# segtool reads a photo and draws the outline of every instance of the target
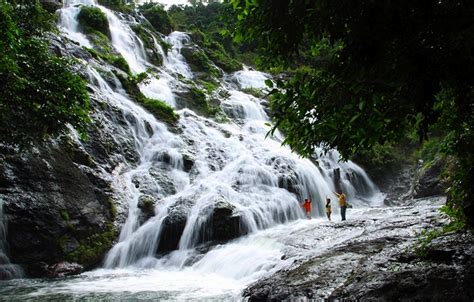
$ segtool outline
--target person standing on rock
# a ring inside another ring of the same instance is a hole
[[[326,214],[329,221],[331,221],[331,212],[332,214],[331,206],[331,202],[330,198],[326,196],[326,207],[325,205],[326,210]]]
[[[310,198],[306,198],[302,204],[301,203],[301,207],[303,207],[305,209],[307,218],[310,219],[311,219],[311,200]]]
[[[334,192],[334,193],[337,197],[338,198],[341,211],[341,220],[344,221],[346,220],[346,211],[347,207],[346,198],[345,194],[341,191],[340,193]]]

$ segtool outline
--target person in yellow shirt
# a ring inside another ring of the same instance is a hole
[[[334,193],[337,197],[338,198],[341,211],[341,215],[342,221],[346,220],[346,213],[347,205],[346,198],[345,194],[341,191],[340,193],[334,192]]]

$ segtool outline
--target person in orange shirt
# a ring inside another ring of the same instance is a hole
[[[307,218],[310,219],[311,219],[311,200],[310,198],[306,198],[304,202],[301,204],[301,208],[302,207],[305,209]]]

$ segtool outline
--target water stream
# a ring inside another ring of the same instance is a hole
[[[221,107],[230,119],[229,123],[218,123],[185,108],[180,110],[179,134],[170,132],[165,125],[129,98],[116,77],[113,85],[106,81],[92,64],[88,68],[88,74],[94,93],[127,116],[127,132],[133,139],[139,159],[139,164],[124,164],[117,167],[112,174],[115,191],[128,201],[128,214],[117,243],[109,252],[102,268],[73,278],[49,283],[43,280],[32,281],[23,286],[25,295],[29,297],[70,297],[169,299],[207,298],[220,299],[237,298],[246,285],[264,275],[289,263],[281,260],[283,246],[281,240],[296,229],[311,223],[323,224],[323,202],[327,196],[331,196],[335,215],[338,211],[335,198],[334,170],[338,169],[342,187],[354,207],[365,207],[379,203],[381,199],[378,191],[362,169],[352,162],[340,163],[337,150],[316,159],[318,165],[291,152],[289,148],[281,146],[282,136],[278,133],[266,139],[269,118],[262,105],[263,100],[242,92],[244,88],[265,88],[264,81],[271,76],[257,71],[246,69],[224,77],[220,85],[219,91],[226,91],[227,97],[221,97]],[[90,0],[71,0],[65,2],[59,25],[64,35],[86,47],[91,47],[91,43],[80,31],[77,23],[78,5],[98,6],[108,17],[113,47],[126,59],[133,73],[145,72],[151,64],[147,59],[143,44],[122,17]],[[165,57],[158,76],[139,87],[146,96],[163,100],[173,106],[177,103],[175,91],[186,86],[179,79],[193,80],[193,75],[180,52],[182,44],[191,43],[188,34],[174,31],[166,39],[173,47],[167,54],[155,43]],[[209,247],[202,244],[214,237],[210,222],[216,207],[230,209],[238,221],[241,235],[247,235],[228,243]],[[176,250],[166,254],[158,253],[165,221],[174,214],[185,215],[185,225]],[[152,196],[155,201],[154,216],[143,222],[141,218],[140,201],[145,196]],[[305,217],[299,205],[304,197],[311,197],[314,202],[313,221],[300,220]],[[192,168],[185,168],[184,161],[191,158]],[[342,232],[339,236],[352,236]]]

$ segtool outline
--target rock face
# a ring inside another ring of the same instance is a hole
[[[251,301],[272,301],[310,299],[337,301],[471,301],[474,296],[474,289],[471,285],[474,280],[474,234],[470,231],[446,234],[432,241],[423,253],[416,249],[419,232],[425,228],[439,228],[444,223],[435,206],[428,206],[434,202],[428,198],[408,207],[393,208],[387,209],[398,213],[390,217],[386,214],[378,217],[371,212],[370,219],[360,219],[339,224],[320,225],[315,229],[302,230],[301,235],[313,232],[332,233],[331,240],[336,241],[332,247],[324,248],[325,242],[321,242],[314,236],[306,236],[305,240],[297,241],[300,235],[296,234],[285,243],[289,246],[283,258],[292,264],[262,280],[258,281],[245,290],[244,295]],[[344,240],[338,243],[336,234],[346,234]],[[347,239],[350,233],[353,238]]]
[[[420,168],[417,173],[412,189],[412,195],[416,198],[420,198],[430,196],[440,195],[445,193],[446,185],[442,182],[441,177],[442,170],[445,164],[445,161],[441,159],[437,159],[433,164],[426,168]]]
[[[2,150],[0,157],[0,176],[1,182],[0,196],[5,202],[5,212],[8,222],[8,239],[12,263],[24,264],[27,268],[38,262],[44,262],[51,264],[65,259],[83,245],[82,241],[97,233],[105,232],[108,227],[108,223],[113,220],[110,197],[110,184],[89,166],[83,164],[88,161],[87,155],[68,151],[64,144],[55,146],[45,147],[20,156],[12,150]],[[84,265],[90,265],[100,260],[100,254],[97,259],[92,259]],[[87,163],[93,165],[92,161]]]
[[[47,270],[41,269],[66,260],[77,263],[88,268],[100,263],[104,255],[114,242],[117,230],[113,224],[124,219],[125,208],[116,207],[116,202],[120,197],[114,192],[111,181],[111,173],[119,164],[135,164],[138,158],[128,124],[132,122],[119,110],[95,93],[95,89],[91,86],[89,90],[91,98],[91,123],[89,127],[89,140],[79,142],[71,136],[63,136],[56,140],[47,141],[41,146],[19,152],[13,148],[0,147],[0,197],[4,202],[4,212],[8,227],[7,239],[11,263],[23,265],[28,276],[45,276]],[[52,42],[59,55],[68,55],[77,54],[78,46],[55,37]],[[77,66],[77,72],[82,74],[86,71]]]

